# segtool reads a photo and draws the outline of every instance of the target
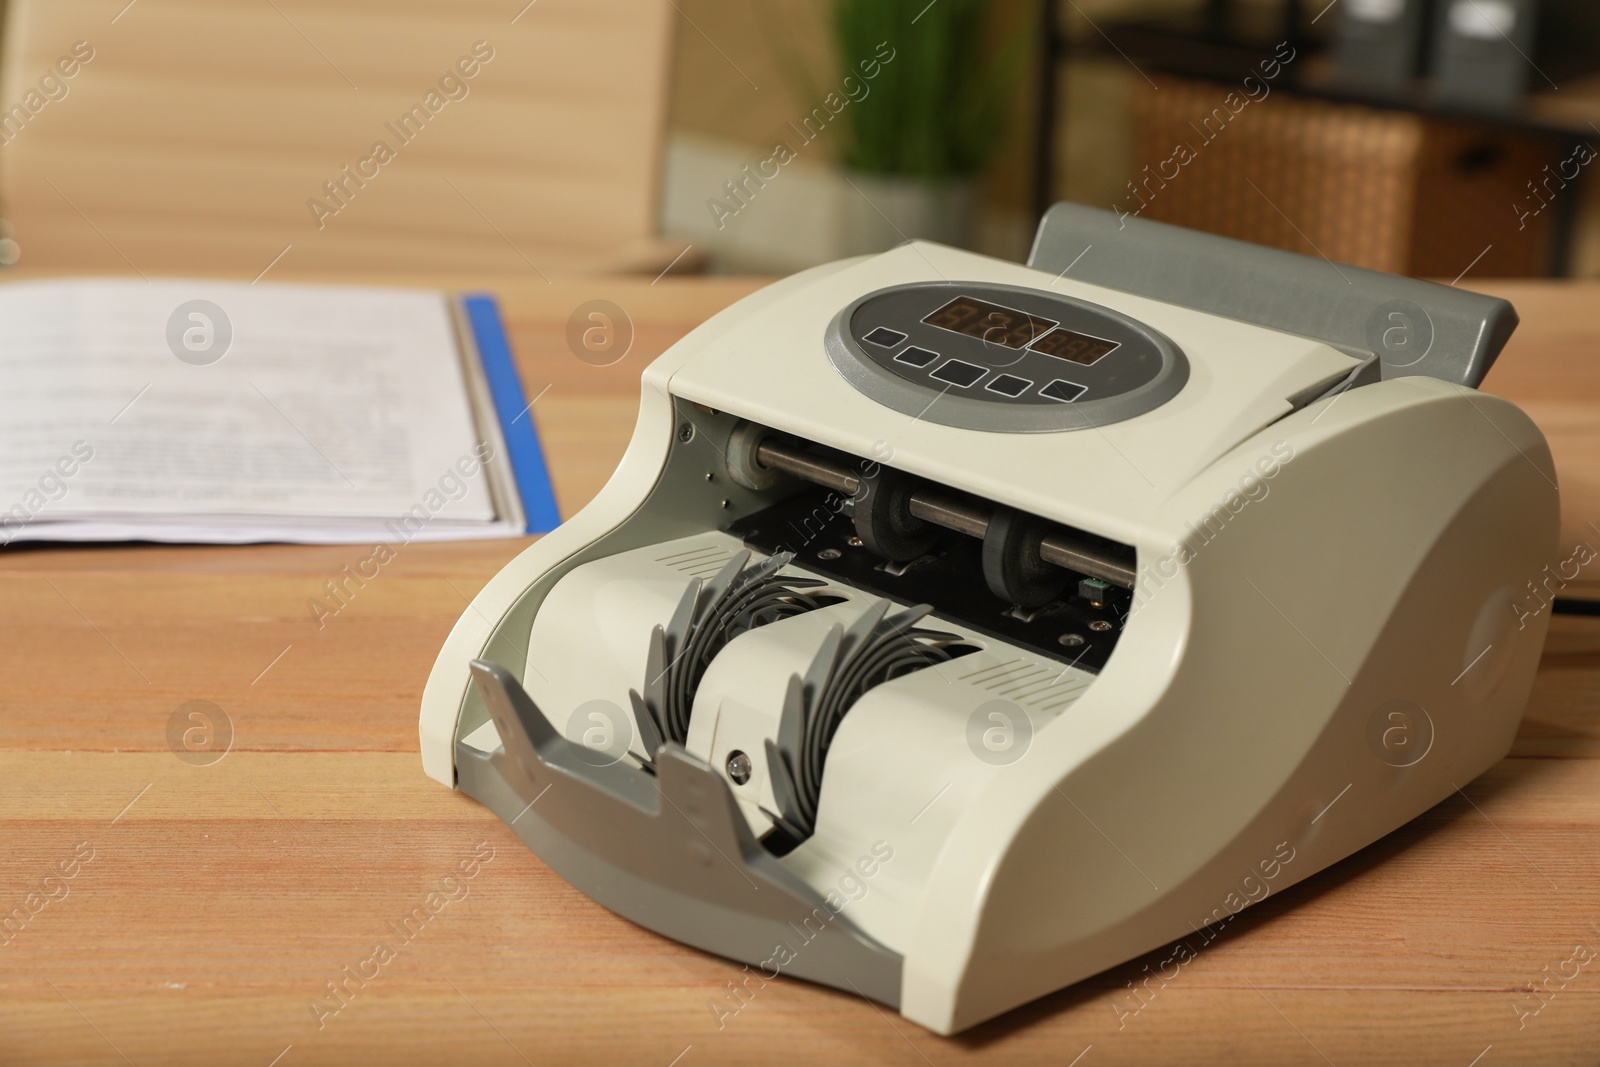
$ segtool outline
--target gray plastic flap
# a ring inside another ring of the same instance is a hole
[[[713,768],[672,742],[657,751],[655,776],[627,762],[596,764],[593,752],[559,735],[515,678],[500,665],[474,660],[470,669],[502,742],[488,754],[458,739],[456,753],[459,788],[494,811],[553,871],[600,904],[642,926],[702,949],[762,968],[765,979],[784,973],[857,993],[898,1009],[903,958],[867,935],[762,847],[752,834],[726,781]]]
[[[1384,379],[1421,374],[1476,388],[1517,326],[1517,315],[1508,301],[1437,284],[1355,267],[1063,201],[1052,207],[1042,221],[1027,265],[1043,271],[1319,340],[1343,350],[1378,354]]]

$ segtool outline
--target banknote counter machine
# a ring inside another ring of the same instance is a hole
[[[602,905],[646,928],[738,962],[860,994],[947,1035],[1199,930],[1346,857],[1435,805],[1507,753],[1529,694],[1549,617],[1515,610],[1525,582],[1555,556],[1559,505],[1548,448],[1534,424],[1510,403],[1476,389],[1517,322],[1504,301],[1062,203],[1046,214],[1025,267],[922,241],[805,271],[758,291],[695,329],[643,371],[639,422],[615,476],[591,503],[490,580],[448,638],[424,690],[420,726],[424,770],[491,808],[550,868]]]

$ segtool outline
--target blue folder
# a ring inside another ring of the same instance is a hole
[[[529,534],[547,534],[561,522],[532,408],[526,400],[496,301],[488,294],[466,294],[460,300],[471,326],[525,515]]]

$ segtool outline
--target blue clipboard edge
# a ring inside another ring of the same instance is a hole
[[[531,405],[527,403],[521,381],[516,369],[498,305],[494,297],[484,293],[470,293],[459,296],[460,305],[470,324],[487,386],[490,393],[517,489],[522,501],[528,534],[545,534],[556,528],[561,521]]]

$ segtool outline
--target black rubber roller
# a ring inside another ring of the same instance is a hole
[[[874,475],[860,477],[860,487],[854,497],[853,519],[857,535],[867,550],[895,562],[906,562],[928,553],[937,541],[939,528],[910,514],[910,498],[918,484],[915,479],[901,472],[879,465]]]
[[[1038,607],[1057,597],[1073,577],[1068,571],[1045,562],[1040,558],[1039,548],[1042,538],[1052,527],[1036,517],[1002,507],[995,510],[989,521],[982,547],[982,568],[986,583],[993,593],[1010,604],[1025,607]]]

